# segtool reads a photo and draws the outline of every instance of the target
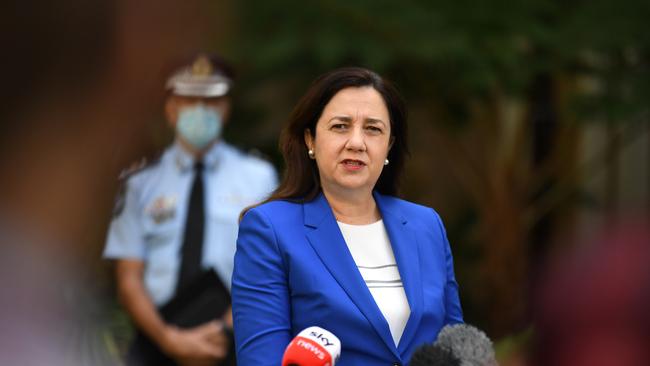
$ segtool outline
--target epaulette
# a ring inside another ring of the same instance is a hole
[[[159,154],[153,159],[148,160],[145,156],[139,160],[134,162],[127,168],[121,171],[118,177],[119,184],[113,209],[113,218],[118,217],[122,213],[125,204],[126,188],[126,180],[133,175],[156,165],[160,162],[162,154]]]
[[[152,159],[148,159],[144,157],[132,163],[125,169],[121,171],[118,177],[119,180],[122,181],[139,172],[143,171],[156,165],[160,162],[161,158],[161,154]]]

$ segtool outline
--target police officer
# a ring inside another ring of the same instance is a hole
[[[263,199],[276,187],[277,175],[269,163],[238,151],[220,138],[222,129],[227,122],[231,104],[228,93],[233,85],[228,67],[218,58],[201,55],[189,65],[177,71],[168,81],[165,114],[170,126],[175,129],[175,142],[167,148],[159,160],[140,169],[126,178],[123,197],[116,202],[116,211],[109,229],[104,256],[116,260],[116,273],[119,296],[140,334],[129,353],[127,362],[131,364],[213,364],[233,357],[227,355],[233,344],[229,332],[232,326],[232,316],[229,307],[213,321],[208,320],[192,327],[181,327],[167,320],[162,310],[182,294],[187,295],[194,282],[200,281],[206,271],[212,269],[228,298],[238,226],[238,215],[242,209]],[[160,352],[159,358],[148,358],[141,343],[148,343]]]

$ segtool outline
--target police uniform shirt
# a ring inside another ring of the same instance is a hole
[[[160,306],[173,297],[179,273],[181,258],[180,254],[191,187],[194,177],[194,158],[177,144],[173,144],[164,153],[158,163],[147,167],[129,177],[126,182],[123,206],[116,214],[110,226],[103,257],[114,259],[138,259],[145,262],[144,283],[153,302]],[[213,267],[226,287],[230,288],[237,234],[239,213],[246,207],[265,199],[277,185],[277,177],[274,169],[268,162],[242,153],[221,140],[203,156],[206,218],[204,237],[202,264],[204,268]]]

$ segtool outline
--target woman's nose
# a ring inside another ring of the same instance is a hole
[[[349,138],[345,147],[350,150],[363,151],[366,149],[365,142],[365,137],[363,133],[363,128],[355,127],[350,130]]]

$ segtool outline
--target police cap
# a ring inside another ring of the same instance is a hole
[[[170,91],[175,95],[197,97],[219,97],[228,94],[232,86],[232,74],[229,68],[215,56],[211,57],[205,54],[200,54],[194,59],[190,65],[186,65],[177,70],[167,81],[166,85],[166,89]]]

